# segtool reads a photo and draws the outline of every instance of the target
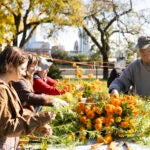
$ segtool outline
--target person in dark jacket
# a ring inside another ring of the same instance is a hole
[[[107,81],[107,87],[109,87],[112,82],[113,81],[121,75],[124,69],[120,68],[113,68],[111,72],[110,71],[110,75]]]

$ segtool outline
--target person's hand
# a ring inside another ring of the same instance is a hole
[[[77,85],[76,88],[77,91],[83,90],[83,86],[81,85]]]
[[[111,97],[115,95],[117,97],[119,97],[119,92],[115,89],[113,89],[110,94],[110,98]]]
[[[48,95],[44,94],[46,95],[43,95],[45,100],[45,105],[48,106],[54,106],[54,99],[53,101],[54,98],[52,96]]]
[[[39,133],[45,136],[49,136],[52,135],[53,131],[52,133],[52,127],[51,129],[50,125],[46,124],[46,125],[40,127],[38,130]]]
[[[51,120],[54,120],[56,116],[57,115],[51,112],[48,112],[49,116],[50,116]]]
[[[57,98],[55,98],[53,99],[54,103],[53,101],[54,106],[60,105],[64,107],[64,106],[68,106],[69,104],[65,101],[61,99]]]

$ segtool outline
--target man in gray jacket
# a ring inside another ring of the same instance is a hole
[[[109,87],[109,91],[110,95],[114,94],[119,95],[120,92],[128,92],[131,86],[132,86],[133,90],[133,94],[136,94],[142,97],[146,96],[150,96],[150,37],[148,36],[142,36],[138,38],[138,41],[136,46],[135,49],[138,50],[138,51],[140,58],[136,60],[130,64],[128,66],[124,71],[119,78],[115,79],[110,85]]]

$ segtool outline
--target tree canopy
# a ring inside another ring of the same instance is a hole
[[[18,47],[23,47],[24,45],[29,39],[30,38],[37,27],[38,26],[43,23],[48,23],[61,26],[62,25],[77,25],[81,24],[82,18],[82,14],[83,10],[82,8],[82,4],[80,0],[27,0],[1,0],[0,5],[0,16],[1,22],[0,27],[1,33],[0,44],[6,43],[9,44],[13,41],[13,45],[20,46]],[[20,44],[18,40],[19,35],[21,37],[20,40]]]
[[[112,47],[112,43],[114,42],[116,37],[121,35],[122,33],[122,37],[127,40],[127,43],[129,41],[130,37],[130,35],[137,35],[139,32],[141,28],[141,24],[137,24],[140,22],[133,26],[133,22],[135,22],[138,20],[137,13],[135,13],[132,7],[132,0],[123,1],[115,0],[101,0],[103,1],[95,0],[89,0],[89,2],[86,7],[86,13],[84,17],[83,26],[84,31],[85,31],[90,38],[92,42],[96,45],[99,51],[98,51],[102,56],[103,62],[108,62],[109,54]],[[108,75],[108,68],[106,67],[103,72],[104,79],[107,79]],[[121,41],[120,40],[118,44],[120,45]]]

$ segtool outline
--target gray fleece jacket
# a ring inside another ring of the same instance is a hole
[[[137,94],[141,96],[142,97],[146,96],[150,96],[150,64],[143,64],[142,60],[141,59],[137,59],[132,63],[128,65],[128,66],[123,72],[120,77],[115,79],[110,85],[109,88],[109,92],[113,89],[119,90],[117,91],[119,92],[127,92],[132,85],[133,89],[133,94]]]

